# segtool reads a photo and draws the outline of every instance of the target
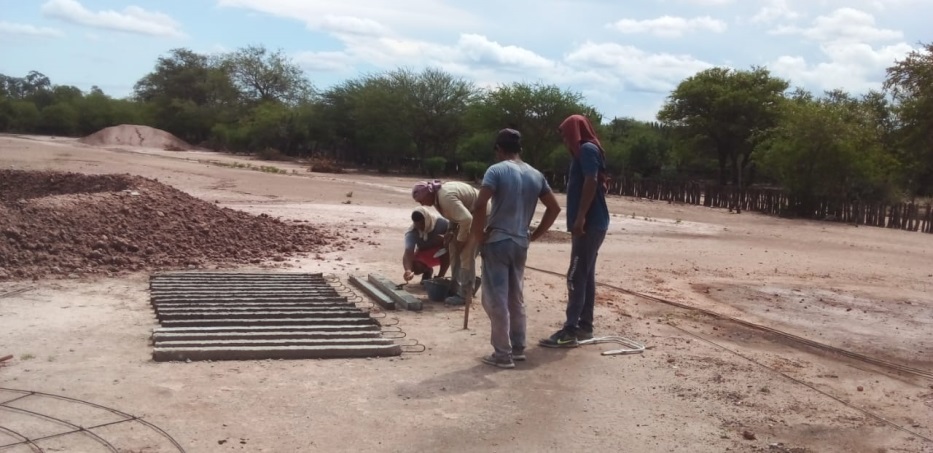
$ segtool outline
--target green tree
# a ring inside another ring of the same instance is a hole
[[[67,103],[62,102],[43,108],[41,112],[40,126],[39,130],[44,133],[55,135],[61,135],[70,136],[76,134],[78,127],[78,114],[74,107]]]
[[[209,138],[213,126],[219,122],[232,122],[242,112],[237,91],[226,68],[210,58],[187,49],[172,49],[167,56],[159,57],[153,70],[137,82],[134,88],[135,99],[143,103],[150,125],[166,130],[190,142],[199,143]]]
[[[311,84],[305,77],[300,67],[291,61],[281,50],[271,51],[262,46],[248,46],[224,56],[222,65],[243,97],[250,102],[256,103],[273,101],[291,105],[295,105],[305,101],[312,95],[313,91]]]
[[[718,163],[720,185],[730,180],[741,189],[746,183],[743,177],[752,161],[752,155],[757,145],[777,122],[784,94],[789,85],[787,81],[772,76],[766,68],[756,67],[749,70],[735,70],[724,68],[713,68],[702,71],[682,81],[670,95],[658,115],[658,119],[674,129],[683,146],[698,154],[705,154],[712,151]]]
[[[893,165],[891,157],[885,152],[873,125],[878,121],[873,117],[871,94],[862,100],[853,98],[844,93],[836,91],[821,99],[798,97],[785,102],[778,124],[759,146],[764,171],[780,183],[796,201],[796,214],[811,216],[820,201],[884,200],[891,195],[890,177]]]
[[[438,69],[428,68],[418,74],[406,69],[399,69],[386,75],[392,89],[397,91],[402,100],[396,114],[402,117],[401,125],[414,144],[418,158],[425,159],[429,154],[436,154],[448,158],[455,157],[458,143],[467,131],[463,115],[478,92],[472,83]]]
[[[513,83],[483,93],[467,112],[467,121],[474,133],[488,133],[490,150],[496,131],[507,126],[519,130],[523,136],[523,159],[534,165],[543,165],[555,146],[561,142],[557,129],[561,122],[569,115],[580,114],[587,116],[594,125],[601,123],[602,118],[595,109],[585,104],[581,94],[561,89],[553,85]]]
[[[915,195],[933,195],[933,43],[923,45],[921,49],[913,51],[888,69],[884,88],[893,98],[895,103],[894,108],[900,127],[895,136],[899,146],[896,152],[901,167],[905,186]]]

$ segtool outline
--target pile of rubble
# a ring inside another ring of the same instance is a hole
[[[349,247],[348,241],[336,234],[310,225],[282,221],[263,214],[258,216],[214,205],[151,179],[128,175],[89,175],[70,173],[0,170],[0,280],[35,278],[50,275],[102,274],[154,269],[197,268],[213,265],[259,263],[265,260],[283,261],[288,256],[300,253],[312,253]]]

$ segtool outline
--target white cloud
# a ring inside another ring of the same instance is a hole
[[[800,18],[801,14],[793,9],[789,4],[787,0],[768,0],[766,5],[761,8],[751,19],[751,23],[768,23],[779,19],[794,20]]]
[[[817,17],[809,28],[804,28],[793,26],[782,26],[771,31],[772,34],[800,35],[808,39],[820,42],[864,42],[891,41],[903,38],[903,32],[896,30],[880,28],[876,27],[874,15],[851,8],[840,8],[827,15]]]
[[[321,30],[337,34],[345,34],[369,36],[377,36],[390,34],[390,30],[386,27],[375,20],[350,16],[345,16],[325,15],[318,25]]]
[[[48,0],[40,9],[45,16],[80,25],[97,28],[153,36],[176,37],[184,36],[179,23],[164,13],[148,11],[137,6],[128,6],[121,12],[106,10],[95,12],[89,10],[76,0]]]
[[[793,83],[811,86],[824,90],[840,88],[856,92],[880,88],[887,67],[914,49],[905,42],[892,42],[904,39],[901,31],[875,27],[875,17],[868,13],[850,8],[840,8],[827,15],[816,17],[809,28],[781,27],[771,31],[772,34],[785,34],[798,35],[818,43],[820,52],[824,58],[823,62],[811,63],[801,56],[779,56],[769,66],[775,74],[789,78]],[[888,44],[878,46],[879,42]]]
[[[316,72],[348,72],[353,70],[354,66],[353,58],[344,52],[334,51],[322,51],[316,52],[306,51],[297,53],[292,56],[293,60],[307,71]]]
[[[517,46],[509,45],[504,46],[483,36],[474,34],[462,34],[456,46],[456,50],[464,60],[474,63],[484,65],[507,66],[507,67],[545,70],[554,68],[554,62],[529,50]]]
[[[0,21],[0,35],[19,36],[42,38],[52,38],[63,37],[64,33],[56,29],[45,27],[39,27],[28,24],[23,24]]]
[[[622,19],[607,26],[623,33],[648,33],[662,37],[679,37],[688,32],[702,30],[721,33],[727,30],[727,23],[708,16],[688,18],[669,16],[664,16],[653,19],[644,20]]]
[[[703,6],[722,6],[727,5],[733,3],[734,0],[682,0],[682,2],[692,4]]]
[[[855,92],[864,92],[871,89],[880,89],[886,68],[905,56],[913,49],[910,45],[902,43],[876,48],[866,43],[845,43],[838,42],[825,44],[821,48],[827,60],[816,64],[809,64],[804,57],[796,56],[781,56],[768,66],[775,74],[789,78],[795,84],[812,86],[822,90],[829,90],[840,88]]]
[[[615,43],[597,43],[587,42],[566,56],[565,61],[576,67],[585,67],[593,71],[604,72],[621,82],[642,91],[665,92],[672,90],[681,80],[713,65],[689,55],[678,55],[663,53],[650,53],[632,46],[626,46]]]
[[[344,26],[356,21],[350,28],[361,27],[367,30],[375,24],[394,28],[441,29],[456,27],[460,28],[479,22],[476,16],[460,8],[453,6],[442,0],[407,0],[403,2],[396,2],[377,0],[218,0],[217,4],[222,7],[241,8],[257,11],[280,17],[302,21],[311,29],[327,31],[327,18],[342,18]]]

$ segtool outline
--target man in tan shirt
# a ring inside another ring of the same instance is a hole
[[[413,199],[423,206],[432,206],[451,223],[449,231],[456,235],[450,240],[449,248],[452,272],[455,282],[454,294],[446,299],[446,304],[461,305],[474,294],[476,275],[475,264],[477,253],[477,245],[470,231],[473,218],[470,210],[478,196],[478,190],[468,184],[461,182],[443,182],[435,180],[420,182],[414,186],[412,192]]]

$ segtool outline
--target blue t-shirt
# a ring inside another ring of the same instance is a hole
[[[506,160],[490,166],[484,175],[482,186],[491,189],[493,193],[491,210],[487,220],[486,227],[488,234],[486,243],[492,243],[508,239],[526,248],[530,245],[529,226],[540,197],[550,192],[551,189],[543,175],[536,169],[526,163]]]
[[[405,251],[411,251],[420,250],[426,247],[430,241],[435,241],[447,232],[449,225],[448,220],[442,217],[438,217],[435,222],[434,228],[429,235],[428,240],[423,239],[420,231],[414,228],[407,230],[404,237],[405,247]]]
[[[566,216],[568,230],[571,230],[579,210],[582,194],[583,183],[586,176],[592,176],[597,178],[597,188],[592,202],[586,215],[585,230],[592,231],[608,231],[610,217],[605,197],[605,189],[598,182],[598,173],[605,170],[605,163],[597,146],[591,143],[583,143],[577,157],[573,158],[570,165],[566,194],[567,211]]]

